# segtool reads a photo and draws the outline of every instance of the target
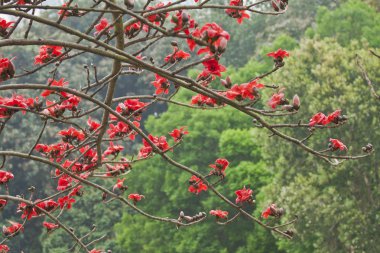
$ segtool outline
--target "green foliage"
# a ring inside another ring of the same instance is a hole
[[[367,4],[359,0],[351,0],[343,4],[338,8],[333,11],[329,11],[326,7],[319,7],[316,21],[317,19],[317,28],[313,31],[308,31],[308,35],[317,35],[323,38],[328,37],[335,37],[340,44],[345,46],[350,44],[353,39],[359,40],[366,39],[371,47],[380,47],[380,14],[373,8],[372,8]]]

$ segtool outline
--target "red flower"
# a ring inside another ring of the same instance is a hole
[[[212,106],[216,105],[217,103],[218,102],[214,99],[200,94],[197,95],[192,97],[191,104],[195,104],[199,106],[205,105]]]
[[[224,12],[226,12],[226,14],[233,18],[237,19],[238,24],[241,24],[244,18],[250,19],[250,15],[243,10],[232,9],[228,9]],[[231,0],[229,5],[232,6],[242,6],[243,4],[242,0]]]
[[[273,109],[275,109],[278,105],[282,105],[286,104],[286,99],[284,97],[286,96],[280,91],[277,93],[273,94],[269,101],[268,102],[268,106],[269,106]]]
[[[7,245],[1,244],[0,247],[0,252],[3,253],[8,253],[10,249]]]
[[[333,152],[334,151],[339,149],[342,150],[347,150],[347,148],[340,140],[336,139],[330,138],[330,146]]]
[[[136,203],[142,200],[142,198],[145,198],[144,195],[140,195],[140,194],[135,193],[133,194],[129,194],[128,199],[132,200],[136,206]]]
[[[217,210],[211,210],[210,213],[210,215],[212,215],[219,219],[227,219],[228,213],[227,211]]]
[[[73,147],[73,146],[67,143],[58,143],[56,144],[47,145],[43,144],[37,144],[35,148],[36,151],[43,153],[49,157],[52,160],[56,159],[58,163],[59,162],[62,160],[63,155],[65,152],[66,151]]]
[[[48,200],[41,202],[35,205],[38,207],[48,212],[50,212],[56,209],[59,205],[56,201],[52,200]],[[39,213],[41,212],[37,209],[36,212]],[[38,202],[38,201],[39,200],[35,201]]]
[[[244,185],[244,188],[236,191],[235,193],[237,196],[236,200],[236,204],[241,203],[247,202],[251,202],[252,200],[252,196],[253,192],[250,188],[246,189]]]
[[[9,180],[13,179],[14,177],[14,176],[11,172],[0,170],[0,185],[3,184],[5,184],[9,182]]]
[[[116,111],[123,116],[129,116],[133,114],[134,118],[137,120],[141,120],[141,114],[144,108],[147,104],[140,101],[138,100],[140,99],[128,99],[123,102],[124,103],[118,103],[120,104],[116,107]],[[110,119],[113,120],[117,120],[117,119],[114,115],[110,115]]]
[[[107,29],[106,33],[107,31],[108,33],[108,30],[112,29],[112,27],[107,28],[108,26],[110,25],[107,19],[106,18],[102,18],[98,24],[94,27],[96,31],[95,34],[96,35],[100,33],[106,29],[106,27]]]
[[[140,22],[136,22],[128,26],[126,26],[124,32],[126,36],[130,39],[138,35],[138,34],[141,30],[141,24]],[[148,32],[147,26],[143,25],[143,29],[146,32]]]
[[[66,175],[63,175],[59,178],[58,183],[57,190],[59,191],[63,191],[70,187],[71,187],[72,178],[70,176]]]
[[[158,137],[150,135],[147,137],[152,141],[154,145],[158,147],[161,151],[165,151],[169,149],[170,148],[165,136]],[[142,158],[146,158],[148,156],[153,152],[153,148],[151,147],[150,143],[143,139],[143,146],[140,150],[138,157]]]
[[[131,129],[129,125],[123,122],[119,121],[116,125],[112,124],[109,125],[109,130],[108,128],[107,132],[110,138],[119,137],[130,136],[128,137],[132,140],[136,139],[135,138],[136,133]],[[133,124],[137,127],[141,126],[140,125],[140,123],[136,121],[134,121]]]
[[[0,36],[4,37],[8,34],[7,29],[12,27],[12,24],[16,23],[13,21],[9,22],[6,20],[0,17]]]
[[[316,114],[310,119],[309,126],[312,127],[315,125],[324,125],[326,118],[326,116],[322,113],[320,112]]]
[[[101,125],[101,124],[97,122],[92,120],[90,116],[87,122],[88,127],[89,125],[89,131],[92,132],[98,129]]]
[[[18,211],[24,212],[23,213],[21,217],[23,219],[27,218],[29,220],[33,217],[39,216],[38,215],[34,207],[26,204],[26,203],[23,202],[18,205]]]
[[[259,83],[259,79],[258,79],[253,80],[253,81],[239,85],[235,84],[231,89],[226,92],[226,97],[229,99],[235,99],[239,101],[246,99],[248,99],[253,100],[258,94],[258,89],[264,88],[265,87],[263,84]]]
[[[0,58],[0,82],[5,81],[14,77],[15,71],[15,69],[13,63],[7,58]]]
[[[169,135],[172,136],[175,142],[179,142],[182,138],[183,136],[188,134],[189,132],[184,129],[186,127],[182,127],[179,129],[174,129],[171,133],[170,131]]]
[[[7,200],[3,199],[0,199],[0,210],[2,210],[7,204]]]
[[[206,184],[203,183],[201,179],[194,175],[190,178],[189,183],[190,185],[188,189],[189,191],[198,195],[201,191],[207,191],[208,188]]]
[[[16,222],[10,221],[9,222],[11,225],[7,227],[5,226],[3,226],[3,235],[7,237],[12,237],[18,234],[20,231],[24,231],[22,224]]]
[[[59,226],[58,224],[46,222],[43,222],[43,226],[46,228],[48,233],[58,228]]]
[[[110,144],[106,151],[105,149],[104,155],[106,156],[110,155],[114,155],[117,156],[121,150],[122,151],[124,148],[124,147],[120,145],[114,145],[113,142],[110,142]]]
[[[117,183],[113,186],[113,191],[115,191],[115,189],[121,189],[119,190],[124,191],[128,189],[128,187],[123,185],[123,184],[125,180],[125,178],[121,179],[117,179]]]
[[[223,65],[219,65],[219,62],[215,59],[209,59],[211,60],[206,60],[201,63],[204,65],[205,69],[204,71],[207,73],[219,76],[221,76],[221,72],[227,71],[226,70],[226,69]]]
[[[276,206],[275,204],[271,204],[268,208],[267,206],[267,209],[264,210],[261,215],[264,219],[266,219],[270,216],[276,216]]]
[[[154,81],[151,83],[155,86],[156,90],[155,94],[158,95],[162,93],[167,94],[168,94],[169,90],[170,84],[166,78],[162,77],[157,74],[155,76],[155,81]]]
[[[80,190],[84,187],[82,185],[80,185],[76,187],[69,193],[68,197],[69,195],[69,197],[76,196],[82,196],[83,194],[84,193]]]
[[[42,64],[46,63],[55,58],[61,55],[63,55],[62,54],[61,50],[64,49],[60,46],[49,45],[45,45],[40,47],[39,53],[40,54],[35,57],[35,61],[34,63],[35,65]]]
[[[70,83],[66,81],[62,77],[59,81],[55,80],[49,78],[48,81],[49,85],[55,87],[64,87],[68,85]],[[46,97],[55,92],[54,90],[44,90],[41,94],[41,96]],[[68,97],[68,94],[65,92],[60,92],[60,94],[64,97]]]
[[[71,143],[74,141],[79,141],[79,142],[84,140],[85,138],[85,134],[81,131],[74,129],[76,128],[71,127],[66,130],[62,130],[58,132],[58,135],[62,136],[62,141],[65,142]]]
[[[185,60],[189,58],[190,58],[190,54],[178,49],[178,47],[174,47],[174,52],[171,54],[165,57],[165,62],[175,63],[177,60],[178,62],[181,61],[183,59]]]
[[[101,250],[93,249],[88,253],[102,253],[102,251]]]
[[[71,209],[72,205],[72,203],[75,203],[76,202],[75,199],[68,197],[70,196],[64,196],[66,197],[59,198],[58,201],[59,204],[61,209],[62,209],[66,206],[67,209]]]
[[[276,60],[280,60],[282,61],[284,57],[289,57],[289,53],[287,51],[283,50],[281,48],[279,49],[275,52],[271,52],[267,54],[267,56],[272,57]]]
[[[214,169],[208,174],[212,175],[215,175],[225,177],[225,171],[229,164],[228,160],[222,158],[218,158],[215,162],[215,164],[211,164],[208,166]]]
[[[328,124],[332,122],[336,124],[340,123],[339,122],[339,117],[341,114],[341,110],[337,110],[327,116],[324,121],[324,125]]]

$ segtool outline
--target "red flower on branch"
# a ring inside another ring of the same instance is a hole
[[[109,147],[105,150],[104,154],[105,156],[112,155],[117,156],[123,149],[124,151],[124,147],[120,145],[114,145],[113,142],[110,142]]]
[[[12,25],[16,22],[12,21],[8,22],[7,20],[0,17],[0,35],[1,37],[5,37],[8,33],[7,29],[12,27]]]
[[[7,204],[7,200],[4,199],[0,199],[0,212]]]
[[[129,116],[133,114],[134,118],[137,120],[141,120],[141,114],[144,108],[146,107],[147,103],[142,102],[138,99],[128,99],[123,102],[124,103],[119,103],[117,107],[116,106],[116,110],[120,115],[125,116]],[[110,119],[113,120],[117,120],[117,119],[114,115],[110,115]]]
[[[54,211],[59,205],[56,201],[52,200],[48,200],[41,202],[35,205],[38,207],[48,212]],[[40,211],[37,209],[36,210],[36,211],[39,215]],[[38,201],[39,200],[35,201],[38,202]]]
[[[53,87],[64,87],[68,85],[70,83],[66,81],[62,78],[59,80],[54,80],[49,78],[48,81],[49,85]],[[46,97],[53,93],[57,93],[53,90],[44,90],[41,94],[42,97]],[[60,96],[67,98],[68,96],[69,95],[65,92],[62,91],[58,93],[62,95]]]
[[[98,24],[94,26],[95,30],[96,30],[95,35],[97,35],[102,32],[106,30],[107,29],[107,31],[105,32],[107,32],[111,29],[113,28],[111,27],[107,27],[110,25],[107,19],[106,18],[102,18]]]
[[[83,192],[80,190],[84,187],[82,185],[78,185],[80,186],[75,187],[69,194],[68,196],[70,197],[75,196],[79,196],[79,197],[83,195]]]
[[[44,222],[43,221],[43,226],[46,228],[48,233],[53,231],[58,228],[59,228],[59,225],[54,223]]]
[[[252,198],[253,190],[252,190],[248,188],[247,190],[245,186],[244,185],[243,189],[238,190],[234,193],[237,195],[236,202],[236,204],[241,203],[247,202],[250,203],[252,202]]]
[[[274,205],[276,204],[271,204],[269,207],[262,212],[261,217],[264,217],[262,218],[266,219],[270,216],[273,216],[273,210],[272,212],[273,208],[277,207]]]
[[[152,82],[152,83],[156,89],[156,90],[155,94],[158,95],[162,93],[167,94],[168,94],[170,85],[169,81],[165,78],[160,76],[157,74],[155,76],[155,81]]]
[[[324,125],[326,121],[325,122],[326,118],[325,114],[324,114],[320,112],[316,114],[310,119],[309,126],[312,127],[316,125]]]
[[[7,245],[1,244],[0,245],[0,252],[3,253],[8,253],[10,249]]]
[[[220,77],[221,76],[221,72],[225,72],[226,70],[226,68],[222,65],[220,65],[218,61],[215,59],[209,59],[211,60],[206,60],[202,62],[205,68],[203,71],[204,72],[209,73],[207,74],[212,74]]]
[[[324,122],[322,123],[325,125],[331,123],[333,123],[338,124],[339,122],[339,118],[341,115],[341,110],[337,110],[332,113],[331,113],[326,117]]]
[[[218,219],[227,219],[228,215],[228,212],[227,211],[217,210],[211,210],[209,213],[214,216]]]
[[[66,175],[62,175],[58,180],[58,184],[57,189],[59,191],[63,191],[70,187],[71,187],[72,178],[70,176]]]
[[[215,164],[211,164],[208,166],[214,169],[210,171],[209,175],[213,175],[220,176],[224,178],[225,176],[225,171],[227,168],[229,164],[228,160],[227,160],[223,158],[218,158],[215,162]]]
[[[65,196],[63,197],[58,199],[58,203],[59,203],[61,209],[63,209],[65,206],[67,209],[71,209],[72,205],[72,204],[76,202],[75,199],[68,197],[70,196]]]
[[[188,134],[189,132],[185,130],[185,127],[181,127],[180,129],[175,129],[171,132],[168,134],[173,137],[174,141],[177,142],[181,141],[181,140],[183,136]]]
[[[288,52],[286,50],[282,50],[281,48],[277,50],[278,51],[268,53],[267,56],[272,57],[276,60],[280,60],[282,61],[285,57],[289,57],[290,56]]]
[[[7,227],[5,226],[3,226],[2,231],[4,236],[7,237],[12,237],[16,235],[21,231],[24,231],[22,224],[16,222],[10,221],[9,222],[11,225]]]
[[[18,111],[28,107],[26,103],[25,104],[25,99],[24,97],[20,95],[15,94],[11,96],[13,97],[7,98],[0,97],[0,105],[11,107],[13,107],[14,108],[10,108],[0,107],[0,119],[3,118],[10,118],[14,113],[18,112]],[[25,111],[22,111],[23,114],[25,114]]]
[[[339,149],[340,150],[348,150],[346,146],[346,145],[342,144],[344,143],[337,139],[330,138],[330,143],[329,147],[333,150],[331,151],[335,151]]]
[[[281,91],[284,89],[281,89],[278,93],[274,93],[268,102],[268,106],[274,109],[279,105],[284,105],[289,103],[285,98],[285,96],[283,92]]]
[[[15,68],[13,64],[10,59],[6,58],[0,58],[0,82],[5,81],[14,77],[15,72]]]
[[[124,191],[128,189],[128,188],[129,187],[125,186],[124,185],[125,178],[121,179],[117,179],[117,183],[113,186],[113,191],[115,191],[115,189],[120,189],[118,190]]]
[[[189,58],[190,58],[190,54],[188,53],[178,49],[178,47],[174,47],[174,49],[173,53],[165,57],[165,62],[169,62],[173,64],[174,63],[177,61],[186,60]]]
[[[244,18],[249,19],[250,17],[250,15],[243,10],[233,9],[226,9],[226,14],[231,17],[236,19],[239,25],[240,24],[242,23]],[[243,6],[243,1],[241,0],[231,0],[229,5],[232,6]]]
[[[170,148],[169,144],[168,144],[165,136],[156,137],[156,136],[149,135],[148,137],[153,143],[156,146],[162,151],[166,151]],[[149,142],[144,139],[143,140],[143,146],[140,150],[138,157],[142,158],[146,158],[147,157],[153,152],[153,148],[151,146]]]
[[[197,95],[192,97],[191,102],[191,104],[195,104],[199,106],[207,105],[208,106],[213,106],[217,104],[217,101],[215,99],[205,96],[201,94],[199,94]]]
[[[5,184],[8,183],[12,178],[13,180],[14,176],[11,172],[0,170],[0,186],[1,184]]]
[[[136,203],[142,200],[142,198],[145,198],[144,195],[141,195],[137,193],[132,193],[134,194],[129,194],[128,197],[128,199],[132,200],[134,203],[134,205],[138,204]]]
[[[134,141],[135,137],[136,134],[131,127],[127,124],[121,121],[119,121],[116,125],[112,124],[109,125],[109,130],[108,128],[107,132],[110,138],[118,137],[122,137],[129,136],[130,139]],[[140,125],[140,123],[136,121],[134,121],[133,124],[134,125],[137,127],[141,126]]]
[[[73,141],[77,141],[79,142],[84,140],[85,139],[85,135],[83,132],[72,127],[71,127],[66,130],[62,130],[58,132],[58,135],[62,136],[62,141],[65,142],[72,143]]]
[[[57,57],[58,57],[63,54],[62,53],[61,50],[64,48],[60,46],[48,45],[43,45],[45,46],[41,46],[39,51],[39,55],[36,56],[34,64],[36,65],[41,64],[41,65],[48,62]]]
[[[34,217],[38,216],[38,215],[34,207],[26,204],[26,203],[23,202],[19,204],[17,210],[23,212],[23,213],[21,217],[23,219],[27,218],[27,220],[29,220]]]
[[[203,183],[201,179],[194,175],[189,179],[189,183],[190,185],[188,189],[189,192],[194,193],[198,195],[201,191],[207,191],[208,188],[206,184]]]
[[[98,129],[101,125],[101,124],[97,122],[92,120],[90,116],[87,121],[87,125],[89,126],[89,131],[92,132]]]

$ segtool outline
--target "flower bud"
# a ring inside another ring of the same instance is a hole
[[[300,108],[300,99],[298,95],[296,95],[298,94],[294,95],[293,100],[293,107],[296,111],[297,110]]]
[[[126,8],[130,10],[134,8],[134,0],[124,0],[124,4],[128,7]]]

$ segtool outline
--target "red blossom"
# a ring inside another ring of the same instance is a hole
[[[179,142],[182,138],[183,136],[188,134],[189,132],[185,130],[185,127],[181,127],[180,129],[174,129],[171,133],[170,131],[169,135],[172,136],[175,142]]]
[[[40,47],[39,53],[40,54],[35,57],[35,61],[34,63],[35,65],[42,64],[46,63],[55,58],[61,55],[62,55],[61,49],[62,51],[63,47],[59,46],[49,45],[44,45]]]
[[[0,185],[3,184],[5,184],[9,182],[9,180],[13,179],[14,177],[14,176],[11,172],[0,170]]]
[[[71,209],[72,205],[72,204],[76,202],[75,199],[68,197],[70,196],[65,196],[63,197],[58,199],[58,203],[59,203],[61,209],[63,209],[65,206],[67,209]]]
[[[128,197],[128,199],[132,200],[134,203],[135,204],[140,201],[143,199],[141,198],[145,198],[144,195],[141,195],[137,193],[132,193],[134,194],[129,194]]]
[[[226,92],[226,97],[231,100],[235,99],[239,101],[246,99],[248,99],[253,100],[258,94],[258,90],[263,88],[265,87],[263,84],[259,83],[259,79],[254,79],[256,80],[251,81],[248,83],[244,83],[240,85],[234,84],[231,89]]]
[[[174,47],[174,49],[173,53],[165,57],[165,62],[175,63],[176,61],[180,61],[184,59],[185,60],[189,58],[190,58],[190,54],[181,50],[178,49],[178,47]]]
[[[54,223],[44,222],[43,221],[43,226],[46,228],[48,233],[60,227],[59,226],[59,225]]]
[[[102,251],[101,250],[93,249],[88,253],[102,253]]]
[[[312,127],[316,125],[324,125],[326,117],[322,112],[320,112],[316,114],[310,119],[309,126]]]
[[[118,190],[124,191],[128,189],[128,188],[129,187],[125,186],[124,185],[125,178],[121,179],[117,179],[117,183],[113,186],[113,191],[115,191],[115,189],[120,189]]]
[[[347,150],[347,149],[346,145],[342,144],[344,143],[337,139],[330,138],[330,146],[333,152],[334,151],[339,149],[342,150]]]
[[[252,200],[252,198],[253,190],[252,190],[248,188],[247,190],[245,186],[244,185],[243,189],[242,189],[235,191],[235,193],[237,196],[236,200],[236,204],[241,203],[247,202],[251,202]]]
[[[108,30],[112,29],[112,27],[107,28],[108,26],[110,25],[107,19],[106,18],[102,18],[98,24],[94,27],[96,31],[95,34],[96,35],[100,33],[106,29],[106,27],[107,29],[106,33],[107,31],[108,33]]]
[[[325,118],[324,125],[326,124],[333,123],[331,122],[338,124],[339,122],[339,116],[341,116],[341,110],[337,110],[332,113],[331,113]]]
[[[157,74],[155,76],[155,81],[152,82],[152,83],[156,89],[156,90],[155,94],[158,95],[162,93],[167,94],[168,94],[169,90],[170,84],[166,78],[162,77]]]
[[[147,104],[147,103],[142,102],[138,99],[128,99],[123,102],[124,103],[119,103],[117,107],[116,106],[116,111],[123,116],[129,116],[133,114],[134,118],[137,120],[141,120],[141,114],[144,108]],[[117,117],[113,115],[110,115],[110,119],[113,120],[117,120]]]
[[[66,81],[62,78],[59,80],[54,80],[49,78],[48,81],[49,85],[53,87],[64,87],[68,85],[70,83]],[[44,90],[41,94],[42,97],[46,97],[53,93],[57,93],[53,90]],[[68,97],[68,94],[65,92],[61,92],[58,94],[60,94],[64,97]]]
[[[279,105],[283,105],[287,103],[288,103],[285,98],[285,96],[283,92],[280,92],[284,89],[281,89],[278,93],[274,93],[268,102],[268,106],[274,109]]]
[[[112,124],[109,125],[109,130],[108,128],[107,132],[110,138],[118,137],[122,137],[129,136],[130,139],[134,141],[135,137],[136,134],[128,124],[123,122],[119,121],[116,125]],[[141,126],[140,125],[140,123],[136,121],[134,121],[133,124],[137,127]]]
[[[0,119],[3,118],[10,118],[14,113],[18,112],[18,111],[28,107],[27,105],[24,97],[20,95],[14,94],[11,96],[13,97],[7,98],[0,97],[0,105],[11,107],[15,107],[11,109],[11,108],[0,107]],[[25,111],[23,111],[23,114],[25,114]],[[21,109],[19,109],[15,108],[17,107]]]
[[[268,53],[267,56],[272,57],[276,60],[280,60],[282,61],[284,57],[289,57],[289,53],[285,50],[282,50],[281,48],[277,50],[278,51]]]
[[[233,9],[226,9],[226,14],[233,18],[234,18],[237,20],[238,24],[240,24],[242,23],[244,18],[250,19],[250,15],[243,10]],[[243,1],[241,0],[231,0],[229,5],[232,6],[241,6],[243,5]]]
[[[1,244],[0,245],[0,252],[3,253],[8,253],[10,249],[7,245]]]
[[[227,168],[229,164],[228,160],[227,160],[223,158],[218,158],[215,162],[215,164],[211,164],[208,166],[214,169],[212,170],[211,170],[209,174],[211,175],[215,175],[225,177],[225,171]]]
[[[201,94],[199,94],[197,95],[192,97],[191,102],[191,104],[195,104],[199,106],[207,105],[209,106],[213,106],[217,104],[217,101],[215,99],[205,96]]]
[[[70,197],[75,196],[82,196],[83,194],[84,193],[80,190],[84,187],[81,185],[80,185],[76,187],[72,190],[70,192],[68,196]]]
[[[65,142],[71,143],[73,141],[82,141],[85,139],[85,135],[83,132],[72,127],[71,127],[66,130],[62,130],[58,132],[58,135],[62,136],[62,141]]]
[[[34,207],[27,204],[23,202],[18,205],[18,211],[24,212],[23,213],[21,217],[23,219],[27,218],[27,220],[29,220],[34,217],[38,216],[38,215]]]
[[[89,131],[92,132],[98,129],[101,125],[101,124],[97,122],[92,120],[90,116],[87,121],[87,125],[89,126]]]
[[[70,187],[71,187],[72,178],[70,176],[66,175],[62,175],[58,180],[58,184],[57,189],[59,191],[63,191]]]
[[[56,159],[57,162],[60,162],[62,159],[65,152],[73,147],[71,144],[67,143],[58,143],[56,144],[47,145],[43,144],[37,144],[35,148],[35,150],[41,153],[43,153],[52,160]]]
[[[124,147],[120,145],[114,145],[113,142],[110,142],[109,147],[105,150],[104,155],[106,156],[110,155],[114,155],[117,156],[121,150],[122,151],[124,148]]]
[[[195,22],[191,17],[190,15],[181,10],[179,11],[177,11],[175,15],[172,16],[171,22],[175,24],[176,25],[173,30],[175,31],[173,32],[178,32],[182,31],[186,34],[188,35],[190,34],[189,30],[190,28],[194,28],[196,23]]]
[[[165,136],[157,137],[150,134],[148,137],[161,151],[165,151],[169,149],[170,148]],[[138,156],[140,158],[145,158],[149,156],[153,151],[153,149],[150,144],[149,142],[144,139],[143,140],[143,146],[140,150]]]
[[[202,62],[205,68],[203,71],[207,73],[219,76],[221,76],[221,72],[227,71],[226,70],[226,68],[222,65],[220,65],[218,61],[215,59],[210,59]]]
[[[4,236],[8,237],[12,237],[16,235],[21,231],[24,231],[22,224],[16,222],[10,221],[9,222],[11,225],[7,227],[5,226],[4,225],[2,231]]]
[[[40,202],[39,202],[36,206],[48,212],[54,211],[59,205],[56,201],[52,200],[48,200]],[[41,213],[40,212],[37,208],[36,211],[37,213]],[[35,201],[38,202],[38,201],[39,200]]]
[[[261,215],[261,218],[262,216],[265,220],[266,219],[270,216],[276,216],[276,205],[274,204],[272,204],[264,210]]]
[[[0,82],[5,81],[14,77],[15,72],[15,68],[13,64],[10,59],[6,58],[0,58]]]
[[[208,188],[206,184],[203,183],[201,179],[194,175],[189,179],[189,183],[190,185],[188,189],[189,192],[194,193],[198,195],[201,191],[207,191]]]
[[[8,22],[7,20],[0,17],[0,36],[4,37],[8,34],[7,29],[12,27],[12,25],[16,22],[12,21]]]
[[[210,215],[212,215],[219,219],[227,219],[228,213],[227,211],[217,210],[211,210],[210,213]]]

